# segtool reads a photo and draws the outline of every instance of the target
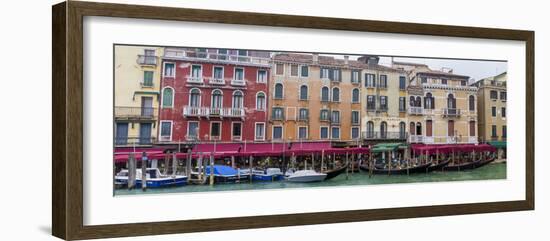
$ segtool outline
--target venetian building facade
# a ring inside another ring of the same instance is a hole
[[[453,144],[478,143],[477,118],[477,87],[468,85],[469,77],[464,75],[454,74],[452,69],[432,70],[427,65],[398,62],[393,62],[394,67],[408,70],[410,82],[407,91],[408,108],[407,111],[408,117],[409,143],[440,144]]]
[[[380,142],[395,142],[406,141],[407,137],[406,125],[407,121],[406,106],[407,90],[407,75],[405,70],[379,65],[379,57],[375,56],[364,56],[357,59],[362,63],[364,68],[362,72],[363,79],[362,90],[362,134],[363,138],[367,143],[372,144]]]
[[[114,86],[115,92],[114,97],[115,104],[114,108],[115,122],[114,130],[115,134],[115,146],[150,146],[156,142],[156,133],[158,126],[158,116],[161,64],[160,58],[163,54],[163,47],[115,46],[114,65],[115,84]]]
[[[478,111],[478,128],[480,141],[484,142],[491,141],[506,141],[507,134],[506,115],[506,109],[507,93],[506,89],[507,77],[507,72],[504,72],[498,75],[480,80],[472,85],[478,88],[477,96],[478,102],[477,101]]]
[[[274,141],[288,141],[329,140],[345,142],[356,142],[360,140],[361,107],[360,98],[361,72],[362,66],[359,62],[350,60],[347,55],[342,59],[336,59],[330,56],[320,56],[316,54],[302,54],[281,53],[273,55],[272,78],[270,85],[270,127],[267,135]]]
[[[257,51],[193,48],[166,48],[162,61],[162,70],[160,116],[158,135],[161,143],[208,141],[222,142],[261,141],[266,141],[268,97],[268,84],[270,72],[270,52]]]

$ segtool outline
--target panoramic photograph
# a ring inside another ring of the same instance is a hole
[[[363,54],[311,53],[286,51],[131,45],[117,44],[114,48],[113,141],[113,195],[123,195],[300,188],[335,187],[341,186],[486,180],[506,179],[506,127],[507,60],[473,60]]]

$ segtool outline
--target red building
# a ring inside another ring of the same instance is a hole
[[[166,48],[162,62],[161,95],[158,136],[160,142],[209,141],[213,140],[225,142],[232,141],[264,141],[266,137],[268,101],[268,84],[270,72],[270,52],[218,49]]]

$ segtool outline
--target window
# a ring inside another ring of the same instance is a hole
[[[455,136],[454,120],[453,122],[453,120],[449,120],[448,123],[448,128],[447,132],[448,131],[447,135],[450,136]]]
[[[505,118],[506,116],[506,108],[505,107],[501,107],[501,117]]]
[[[352,70],[351,73],[351,83],[356,83],[354,84],[360,83],[360,71],[356,70]]]
[[[426,120],[426,136],[431,137],[432,135],[432,128],[433,124],[432,120]]]
[[[471,111],[475,111],[475,97],[472,95],[470,95],[469,98],[469,110]]]
[[[400,122],[399,127],[399,135],[400,139],[405,139],[406,137],[406,126],[405,122]]]
[[[375,96],[372,95],[368,95],[367,98],[367,110],[374,110],[376,107],[376,103]]]
[[[468,136],[472,137],[475,137],[476,135],[476,122],[474,121],[470,121],[469,124],[469,133],[470,135]]]
[[[212,95],[211,108],[212,108],[211,113],[214,114],[220,114],[219,112],[223,105],[223,98],[222,91],[218,89],[212,91]]]
[[[325,109],[322,109],[320,112],[320,120],[323,121],[328,121],[329,119],[329,110]]]
[[[148,87],[152,87],[153,85],[153,71],[144,71],[144,76],[142,85]]]
[[[160,134],[161,140],[170,141],[171,141],[172,133],[171,135],[172,129],[172,122],[168,121],[161,121],[161,123]]]
[[[284,75],[284,64],[280,63],[277,63],[276,66],[276,75]]]
[[[219,139],[221,132],[221,123],[219,122],[211,122],[210,135],[211,139]]]
[[[387,88],[387,75],[380,75],[380,86],[378,87],[383,88]]]
[[[388,110],[387,96],[380,96],[380,110],[384,111]]]
[[[455,99],[453,94],[449,94],[448,97],[447,102],[448,106],[447,104],[448,109],[454,109],[452,110],[456,109],[456,99]]]
[[[169,87],[165,87],[163,90],[162,95],[162,107],[165,108],[169,108],[173,106],[173,89]]]
[[[496,136],[497,138],[497,127],[496,125],[492,125],[492,130],[491,134],[492,132],[491,137],[495,138]]]
[[[195,88],[190,91],[189,100],[189,106],[194,107],[200,107],[201,103],[201,93],[199,89],[198,89]]]
[[[409,129],[410,135],[416,135],[416,131],[415,124],[414,122],[410,122]]]
[[[431,93],[427,93],[425,97],[424,98],[424,108],[427,109],[434,109],[434,98]]]
[[[427,83],[427,77],[420,77],[421,82],[422,84]]]
[[[163,76],[166,77],[175,77],[175,64],[173,63],[164,63],[164,69]]]
[[[331,130],[331,135],[332,139],[340,139],[340,128],[338,127],[332,127]]]
[[[358,125],[360,123],[359,112],[360,111],[352,111],[351,114],[351,123],[354,125]]]
[[[507,127],[508,126],[504,125],[502,127],[502,138],[506,138],[507,136]]]
[[[462,86],[466,86],[467,83],[466,80],[461,80],[460,82]]]
[[[281,126],[273,126],[272,139],[277,140],[278,140],[282,139],[283,131],[283,127]]]
[[[224,78],[223,67],[217,66],[215,66],[213,72],[213,79],[219,80],[223,80]]]
[[[265,70],[258,70],[257,82],[260,83],[267,83],[267,71]]]
[[[155,54],[155,50],[151,49],[148,49],[144,50],[144,55],[147,56],[154,56]]]
[[[307,127],[303,126],[299,126],[301,127],[298,127],[298,139],[306,139],[308,138],[308,134]]]
[[[494,90],[491,90],[490,93],[490,99],[495,100],[499,99],[498,98],[498,92]]]
[[[225,60],[227,59],[227,49],[218,49],[218,59]]]
[[[322,86],[321,95],[321,101],[329,101],[329,88],[325,86],[323,88]]]
[[[399,111],[401,112],[405,112],[406,110],[406,97],[399,97]]]
[[[188,122],[187,129],[187,135],[188,139],[196,139],[198,137],[199,129],[199,122]]]
[[[446,79],[441,79],[441,84],[446,85],[447,85],[448,80]]]
[[[321,126],[323,127],[320,127],[320,139],[327,139],[329,138],[328,134],[328,130],[329,128],[325,126]]]
[[[375,75],[373,74],[365,74],[365,87],[372,88],[374,88],[376,86],[375,83]]]
[[[258,92],[256,96],[256,110],[261,111],[265,111],[266,106],[266,102],[265,95],[263,92]]]
[[[307,100],[308,98],[308,87],[306,85],[302,85],[300,88],[300,94],[299,92],[300,100]]]
[[[360,137],[359,133],[360,135],[359,127],[352,127],[351,130],[351,137],[352,139],[356,139],[360,138]]]
[[[411,107],[415,107],[416,106],[415,101],[415,97],[414,96],[410,96],[410,101],[409,102]]]
[[[309,109],[304,108],[300,108],[299,111],[299,120],[308,120],[309,115],[308,110]]]
[[[294,76],[296,77],[298,76],[299,68],[298,70],[298,65],[296,64],[291,64],[290,67],[290,76]]]
[[[503,91],[501,92],[500,93],[500,99],[504,101],[506,101],[507,97],[507,92]]]
[[[352,103],[359,103],[360,99],[360,96],[359,89],[355,88],[352,91]]]
[[[272,119],[275,120],[283,120],[284,116],[284,109],[280,107],[274,107],[272,110]]]
[[[421,98],[420,96],[417,96],[415,100],[415,106],[418,107],[422,107],[422,103]]]
[[[195,79],[200,79],[202,76],[202,66],[200,65],[192,65],[191,77]]]
[[[387,123],[384,121],[383,120],[380,124],[380,135],[382,139],[388,138],[387,137]]]
[[[339,88],[335,87],[332,90],[332,101],[335,102],[339,102],[340,100],[340,92]]]
[[[399,89],[401,90],[405,90],[406,88],[406,77],[404,76],[400,76],[399,79]]]
[[[255,140],[265,140],[265,123],[256,123],[255,126]]]
[[[323,79],[329,79],[329,74],[330,72],[328,68],[321,68],[320,71],[320,78]]]
[[[240,109],[243,108],[243,95],[242,91],[238,90],[233,92],[232,101],[232,108],[236,109]]]
[[[232,125],[232,139],[240,140],[242,137],[242,123],[238,122],[233,122]]]
[[[416,127],[416,134],[418,135],[422,135],[422,124],[419,122],[417,122]]]
[[[331,122],[334,123],[340,123],[340,112],[338,111],[332,111],[331,116]]]
[[[301,77],[308,77],[309,75],[309,67],[307,65],[303,65],[302,67],[301,65]]]
[[[283,99],[283,84],[279,83],[277,83],[275,84],[274,99]]]
[[[197,57],[202,58],[206,58],[207,54],[207,52],[205,48],[198,48],[197,50],[196,48],[197,56]]]
[[[492,117],[496,117],[497,115],[496,107],[493,106],[491,109]]]
[[[367,129],[366,134],[367,134],[366,138],[371,139],[375,136],[374,129],[374,123],[372,121],[368,121],[367,124]]]
[[[241,81],[245,80],[244,79],[244,69],[242,68],[235,68],[234,76],[234,80]]]
[[[341,70],[339,69],[331,69],[331,71],[329,73],[329,77],[332,81],[336,81],[340,82],[341,80]]]

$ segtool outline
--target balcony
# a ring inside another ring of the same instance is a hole
[[[407,111],[408,114],[413,115],[422,115],[424,111],[423,107],[417,107],[409,106],[409,107]]]
[[[189,83],[195,83],[200,84],[204,83],[203,78],[201,77],[187,76],[186,78],[186,82]]]
[[[446,108],[444,109],[443,110],[443,116],[446,117],[460,117],[461,113],[461,111],[460,109],[452,108]]]
[[[377,140],[381,139],[392,140],[403,140],[407,139],[407,133],[405,132],[382,132],[368,131],[362,133],[363,139],[370,140]]]
[[[243,80],[233,79],[231,81],[231,85],[240,86],[245,86],[246,84],[246,80],[242,79]]]
[[[217,63],[224,62],[238,63],[241,64],[257,66],[270,66],[270,58],[248,56],[240,55],[224,54],[208,52],[197,52],[197,51],[180,48],[167,48],[164,53],[164,58],[173,59],[178,59],[195,61],[197,60]]]
[[[221,78],[209,78],[208,81],[210,84],[215,85],[225,85],[225,80]]]
[[[157,109],[152,107],[115,107],[115,119],[141,120],[152,120],[156,119],[157,115]]]
[[[183,117],[219,117],[221,118],[226,117],[231,117],[244,118],[245,114],[244,108],[219,108],[205,107],[183,106]]]
[[[156,56],[148,55],[138,55],[137,63],[141,65],[157,65],[157,58]]]
[[[149,146],[156,142],[156,138],[150,136],[146,137],[132,136],[128,136],[118,137],[118,136],[114,138],[115,146],[119,147],[122,146]]]
[[[424,141],[424,136],[420,135],[412,135],[407,139],[409,139],[409,143],[423,143]]]

